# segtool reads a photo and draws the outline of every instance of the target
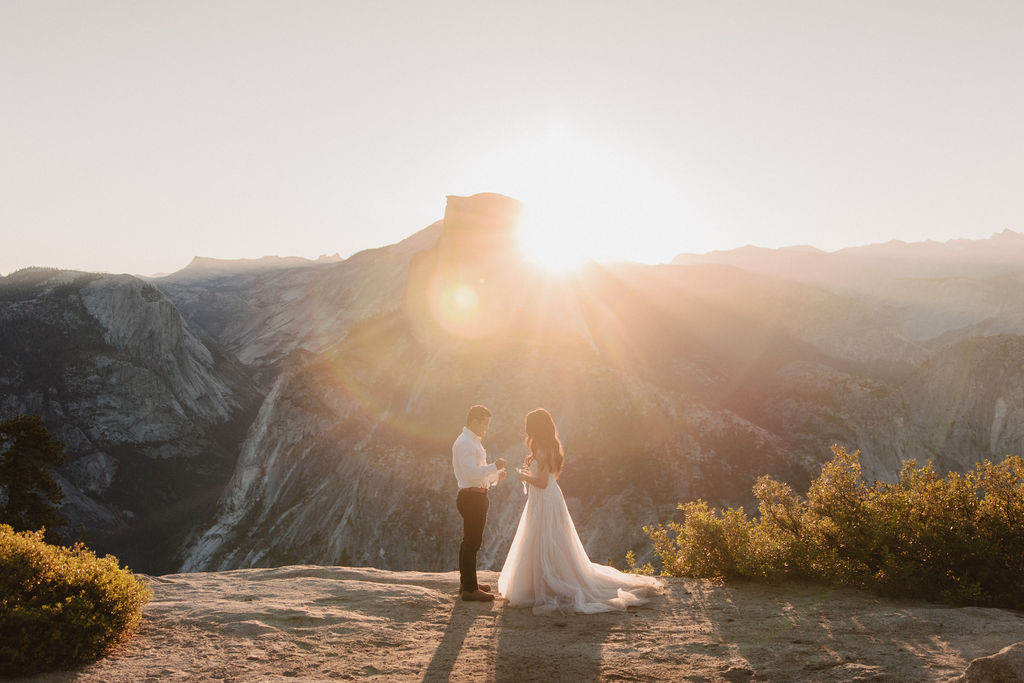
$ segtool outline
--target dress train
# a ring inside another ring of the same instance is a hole
[[[554,475],[548,472],[548,486],[542,489],[528,484],[528,498],[498,582],[498,592],[514,607],[532,607],[535,614],[568,613],[593,613],[624,609],[647,602],[647,597],[661,590],[662,583],[653,577],[624,573],[612,567],[591,562],[580,540]],[[537,471],[533,462],[530,473]]]

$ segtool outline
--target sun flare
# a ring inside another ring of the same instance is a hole
[[[667,187],[666,179],[658,175],[651,166],[635,157],[631,150],[561,124],[554,124],[536,138],[526,139],[504,161],[515,177],[507,185],[524,204],[519,233],[520,248],[527,261],[550,273],[568,273],[591,261],[635,260],[653,263],[666,261],[685,248],[680,239],[686,221],[678,190]]]
[[[526,207],[520,224],[519,233],[520,248],[526,261],[539,268],[550,273],[567,273],[578,269],[589,260],[595,260],[595,255],[590,251],[586,233],[580,224],[578,217],[574,217],[563,211],[534,209]]]
[[[451,288],[445,292],[445,302],[448,307],[465,314],[470,314],[475,312],[479,304],[479,296],[476,291],[467,285],[459,285]]]

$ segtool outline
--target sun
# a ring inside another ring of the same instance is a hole
[[[597,260],[587,239],[587,232],[579,215],[574,215],[570,207],[535,206],[525,205],[519,228],[519,245],[525,261],[551,274],[575,272],[589,261]]]
[[[624,261],[628,260],[652,263],[668,261],[682,250],[683,227],[687,222],[680,209],[678,189],[670,188],[650,165],[637,160],[629,149],[563,124],[554,124],[535,137],[522,139],[515,152],[508,155],[503,162],[510,175],[506,185],[524,205],[519,231],[520,248],[527,261],[550,273],[570,273],[588,262]]]

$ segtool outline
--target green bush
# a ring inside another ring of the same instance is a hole
[[[897,483],[863,482],[858,455],[833,446],[834,455],[811,485],[805,500],[788,486],[763,475],[752,489],[759,502],[759,518],[749,519],[742,508],[718,511],[699,501],[679,505],[684,520],[645,528],[666,575],[699,577],[772,579],[799,578],[869,589],[883,594],[941,600],[950,603],[1024,608],[1024,459],[1008,455],[999,465],[986,460],[964,475],[951,473],[941,478],[930,464],[920,468],[912,461],[905,463]]]
[[[0,675],[24,674],[67,666],[97,658],[111,647],[127,638],[140,622],[142,606],[153,596],[150,588],[126,569],[119,568],[117,559],[109,555],[100,559],[81,543],[69,548],[50,545],[43,541],[43,531],[16,533],[10,525],[0,525]]]

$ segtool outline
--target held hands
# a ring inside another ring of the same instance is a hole
[[[506,464],[506,460],[503,458],[498,458],[493,462],[496,466],[498,475],[498,481],[505,479],[507,475]]]

